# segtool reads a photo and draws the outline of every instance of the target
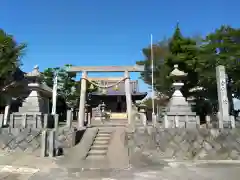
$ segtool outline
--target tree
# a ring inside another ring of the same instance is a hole
[[[179,69],[188,73],[188,77],[186,79],[185,84],[182,90],[184,95],[187,96],[189,95],[189,89],[195,86],[197,81],[198,75],[195,68],[197,63],[198,54],[198,50],[196,45],[196,41],[192,40],[191,38],[187,38],[183,37],[180,30],[179,26],[178,24],[173,35],[169,40],[165,40],[153,46],[154,73],[154,86],[157,91],[162,93],[166,95],[172,95],[171,85],[172,87],[172,81],[169,77],[170,72],[172,71],[175,64],[179,64]],[[145,71],[141,74],[141,78],[148,84],[151,85],[151,73],[152,75],[151,68],[151,51],[150,47],[143,49],[143,53],[145,57],[145,60],[136,62],[138,63],[136,64],[145,65]]]
[[[20,76],[22,74],[19,68],[21,64],[21,58],[26,47],[26,44],[22,43],[17,43],[14,39],[12,35],[7,34],[4,30],[0,29],[0,92],[2,91],[4,87],[11,83],[13,81],[19,78],[19,74]]]
[[[153,45],[153,51],[154,71],[154,89],[165,94],[170,94],[169,88],[170,84],[170,82],[165,78],[169,75],[170,69],[164,65],[164,62],[166,58],[169,54],[169,48],[168,46],[169,40],[165,40]],[[151,48],[150,46],[146,48],[143,48],[142,52],[144,56],[144,60],[139,61],[135,62],[139,65],[144,65],[145,69],[145,71],[141,73],[141,78],[146,84],[151,85],[152,81],[151,57]]]
[[[4,97],[4,96],[7,92],[7,87],[24,78],[24,74],[20,69],[21,62],[21,58],[23,54],[26,47],[26,44],[22,43],[17,43],[14,39],[12,35],[7,34],[4,30],[0,29],[0,104],[5,104]]]
[[[75,80],[75,75],[67,73],[67,68],[72,65],[69,64],[66,64],[64,67],[60,68],[59,67],[53,68],[47,68],[43,73],[43,77],[44,81],[49,87],[53,88],[53,84],[55,75],[57,74],[58,78],[58,87],[57,91],[59,96],[64,99],[69,108],[76,106],[79,94],[78,88],[78,84]]]
[[[66,64],[64,67],[60,68],[47,68],[43,73],[44,82],[50,87],[52,88],[53,86],[53,82],[56,72],[58,75],[58,93],[65,101],[69,108],[77,107],[79,102],[80,90],[80,82],[78,82],[75,80],[76,74],[68,73],[67,70],[70,66],[73,66],[70,64]],[[94,91],[96,90],[96,88],[90,89],[90,83],[87,83],[87,92]]]
[[[188,75],[185,81],[185,85],[183,86],[182,91],[185,97],[191,96],[195,97],[198,114],[205,114],[211,112],[209,107],[213,107],[212,110],[217,111],[217,95],[216,72],[216,65],[225,65],[228,77],[227,81],[228,95],[230,101],[231,109],[233,109],[232,102],[232,92],[236,98],[240,98],[240,81],[238,75],[240,71],[240,66],[239,62],[240,58],[240,29],[235,29],[228,26],[223,26],[206,36],[202,41],[195,38],[184,37],[181,33],[178,24],[173,35],[167,43],[158,43],[153,46],[155,67],[154,72],[154,86],[157,91],[167,95],[171,95],[171,88],[172,82],[168,75],[172,71],[174,63],[179,65],[179,69],[185,71]],[[142,50],[145,57],[144,61],[137,62],[138,64],[145,65],[145,72],[141,74],[141,78],[148,84],[151,85],[151,72],[150,65],[151,67],[150,47]],[[202,87],[201,90],[191,91],[192,88],[195,88],[199,86]]]
[[[233,114],[233,98],[240,98],[240,81],[239,76],[240,70],[240,66],[239,62],[240,58],[240,29],[235,29],[229,26],[221,26],[220,28],[215,30],[215,32],[210,34],[206,36],[205,40],[205,44],[201,48],[201,64],[203,64],[205,68],[201,68],[202,72],[200,75],[200,85],[206,89],[206,95],[213,103],[215,100],[215,104],[217,104],[216,88],[216,80],[215,67],[218,65],[224,65],[226,69],[227,75],[227,80],[228,98],[230,102],[230,110]]]
[[[168,98],[166,97],[160,97],[162,98],[154,99],[155,113],[157,110],[157,106],[161,107],[165,107],[166,106],[168,102]],[[143,100],[143,104],[146,105],[147,110],[148,109],[152,109],[152,98],[145,98],[147,99]]]

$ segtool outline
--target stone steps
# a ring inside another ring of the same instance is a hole
[[[91,148],[91,150],[107,150],[108,148],[109,147],[105,146],[95,144],[95,146],[94,144]]]
[[[90,148],[89,152],[87,153],[86,160],[95,160],[104,159],[106,157],[108,150],[109,143],[111,138],[111,131],[103,130],[105,129],[100,129],[97,134],[95,138],[94,139],[93,143]]]
[[[99,156],[104,155],[108,154],[107,153],[107,149],[102,150],[100,149],[91,149],[88,154],[88,156],[99,155]]]
[[[128,120],[126,119],[112,119],[112,118],[108,120],[102,120],[104,121],[99,120],[95,120],[95,119],[91,122],[91,126],[96,127],[113,127],[122,126],[126,126],[128,124]]]

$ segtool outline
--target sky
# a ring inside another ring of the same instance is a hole
[[[219,27],[223,24],[227,24],[236,27],[240,27],[239,15],[240,0],[203,0],[199,1],[187,0],[167,0],[163,1],[159,0],[84,0],[41,0],[37,1],[29,0],[1,0],[1,8],[0,15],[1,19],[0,28],[2,28],[8,33],[13,35],[18,42],[26,42],[28,45],[25,55],[22,60],[23,65],[22,69],[27,72],[31,71],[35,65],[39,65],[41,70],[50,67],[60,67],[66,64],[72,64],[77,66],[92,65],[134,65],[136,61],[143,59],[142,48],[147,47],[150,43],[150,34],[153,34],[153,41],[156,42],[166,37],[170,38],[178,21],[183,34],[187,36],[199,35],[203,36]],[[90,76],[118,76],[123,74],[116,74],[103,73],[101,74],[90,74]],[[142,91],[147,91],[147,87],[142,81],[139,86]],[[131,79],[138,79],[140,74],[132,72]]]

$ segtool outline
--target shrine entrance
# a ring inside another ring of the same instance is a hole
[[[136,65],[134,66],[73,66],[68,69],[68,72],[73,73],[77,73],[82,72],[81,83],[80,101],[79,105],[78,122],[78,127],[81,128],[84,126],[85,116],[86,93],[87,87],[87,81],[93,85],[104,90],[104,89],[116,86],[117,85],[122,82],[124,82],[124,84],[125,94],[124,94],[126,103],[121,103],[123,99],[123,98],[119,99],[113,103],[116,105],[116,110],[119,111],[123,111],[124,107],[124,104],[126,104],[125,109],[127,110],[127,114],[128,124],[132,123],[131,122],[132,104],[132,94],[130,84],[130,78],[129,73],[132,72],[143,72],[145,67]],[[108,86],[104,85],[98,84],[91,80],[92,79],[87,77],[89,72],[105,72],[103,73],[110,72],[123,72],[125,76],[115,83]]]

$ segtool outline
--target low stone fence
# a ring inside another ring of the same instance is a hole
[[[167,128],[197,128],[201,126],[203,126],[206,128],[232,128],[239,127],[239,123],[236,122],[234,116],[229,116],[229,120],[227,121],[223,121],[221,126],[217,116],[207,116],[205,117],[206,121],[203,125],[202,123],[201,125],[199,116],[194,115],[183,115],[179,114],[177,115],[173,114],[171,115],[167,114],[169,115],[165,115],[160,119],[158,119],[158,120],[162,126],[162,127]]]
[[[67,121],[64,127],[59,127],[59,121],[58,115],[43,115],[35,114],[31,115],[21,114],[11,114],[10,119],[6,125],[3,124],[3,116],[0,116],[0,153],[2,152],[6,153],[23,152],[30,153],[37,156],[41,156],[45,157],[48,156],[53,157],[57,155],[61,155],[64,153],[64,149],[72,147],[79,142],[84,130],[78,131],[76,128],[72,127],[72,112],[68,110],[67,117]]]
[[[200,121],[199,116],[193,115],[178,115],[172,114],[174,115],[164,115],[164,119],[163,123],[165,128],[195,128],[199,126],[200,126]]]
[[[158,128],[148,127],[148,129],[144,128],[137,128],[135,132],[130,136],[128,141],[130,148],[134,151],[140,151],[145,154],[151,155],[155,158],[164,159],[195,160],[228,160],[226,159],[239,160],[240,158],[240,129],[237,128],[233,129],[218,129],[196,128],[192,129],[180,128]]]
[[[0,128],[3,127],[9,126],[13,128],[39,128],[37,129],[46,128],[52,128],[57,125],[59,121],[59,117],[58,114],[54,115],[48,114],[30,114],[32,113],[27,114],[13,113],[14,114],[10,114],[10,116],[6,123],[8,124],[4,124],[4,115],[2,114],[0,114]]]

